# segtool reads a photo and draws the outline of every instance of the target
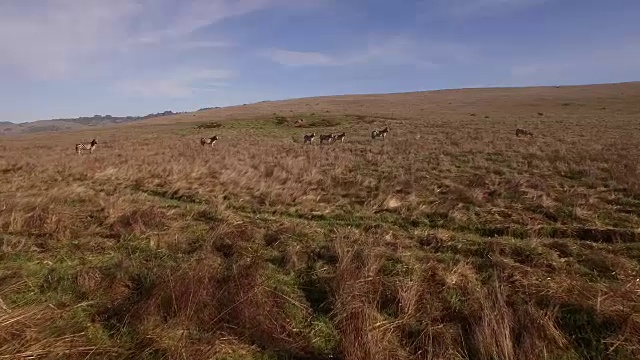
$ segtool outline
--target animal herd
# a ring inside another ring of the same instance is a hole
[[[337,141],[344,142],[346,135],[344,131],[340,134],[322,134],[319,136],[320,144],[327,143],[333,143]],[[379,130],[373,130],[371,134],[372,139],[380,138],[384,139],[389,132],[388,127],[383,128],[385,129]],[[303,137],[303,144],[311,144],[316,136],[315,132],[311,134],[305,134]]]
[[[326,143],[330,144],[338,141],[343,142],[346,136],[345,132],[338,134],[323,134],[319,135],[320,144]],[[82,152],[88,150],[91,154],[98,143],[95,138],[89,143],[80,143],[76,144],[75,149],[78,154],[81,154]],[[371,133],[371,139],[381,138],[384,140],[389,132],[388,127],[381,130],[373,130]],[[218,136],[216,135],[210,137],[204,137],[200,139],[201,146],[209,145],[213,146],[218,140]],[[516,137],[524,136],[529,137],[533,137],[533,133],[527,129],[517,128],[515,132]],[[316,136],[315,132],[303,135],[303,144],[312,144],[312,143]]]
[[[324,136],[322,133],[319,137],[320,141],[321,144],[326,143],[333,143],[339,140],[340,142],[344,142],[345,136],[346,138],[346,133],[342,132],[344,133],[338,134],[325,134]],[[311,144],[314,138],[316,137],[315,133],[313,133],[308,135],[304,135],[303,140],[305,144],[307,143]]]

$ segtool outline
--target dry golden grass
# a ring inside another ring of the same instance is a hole
[[[552,88],[451,90],[439,92],[302,99],[211,110],[85,132],[52,133],[0,138],[0,358],[96,358],[331,359],[627,359],[640,357],[640,123],[640,83]],[[302,145],[303,133],[346,133],[345,143]],[[99,143],[93,155],[76,155],[74,144],[96,137]],[[371,140],[369,131],[389,126],[387,140]],[[213,147],[199,145],[200,137],[217,134],[220,139]],[[516,138],[516,127],[532,130],[534,138]]]

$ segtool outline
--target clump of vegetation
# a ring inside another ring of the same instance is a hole
[[[277,116],[274,116],[275,123],[278,125],[283,125],[288,123],[288,121],[287,117],[279,115],[275,115]]]
[[[343,123],[341,118],[320,114],[314,112],[309,114],[298,114],[287,117],[282,115],[274,115],[273,120],[276,125],[283,126],[292,126],[304,128],[310,128],[333,127],[340,125]]]
[[[218,128],[222,127],[222,124],[215,122],[209,122],[207,123],[199,124],[194,127],[197,129],[211,129]]]
[[[319,119],[316,119],[309,122],[304,123],[303,127],[311,128],[316,127],[334,127],[340,125],[341,123],[339,120],[331,118],[323,118]]]

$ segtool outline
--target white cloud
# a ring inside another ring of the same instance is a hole
[[[94,0],[75,1],[71,0],[42,0],[38,1],[0,2],[0,65],[6,65],[23,70],[35,77],[42,78],[58,77],[70,71],[78,62],[86,61],[88,57],[102,54],[106,50],[116,45],[125,34],[127,23],[123,21],[139,10],[138,5],[126,0],[112,0],[108,1]]]
[[[232,17],[240,16],[258,10],[275,6],[304,6],[319,0],[123,0],[28,0],[12,1],[0,0],[0,71],[5,67],[10,67],[11,71],[17,70],[31,77],[41,79],[59,78],[75,74],[101,59],[109,61],[130,52],[139,51],[150,45],[184,49],[210,47],[227,47],[230,43],[216,39],[194,39],[194,31]]]
[[[236,76],[235,72],[227,70],[211,69],[181,69],[167,75],[166,73],[140,78],[122,80],[115,85],[115,90],[128,96],[154,98],[160,97],[173,98],[185,98],[190,96],[199,91],[209,91],[228,85],[227,81]]]

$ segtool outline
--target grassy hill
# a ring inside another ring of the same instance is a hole
[[[448,90],[416,93],[308,98],[198,111],[106,127],[1,138],[0,149],[0,357],[184,359],[626,359],[640,358],[640,82],[594,86]],[[345,143],[302,145],[302,134],[346,133]],[[98,138],[96,152],[80,156],[74,153],[75,142]],[[387,140],[370,139],[370,131],[389,127]],[[214,146],[200,146],[199,138],[217,134],[220,139]],[[533,131],[534,138],[515,137],[517,126]]]

